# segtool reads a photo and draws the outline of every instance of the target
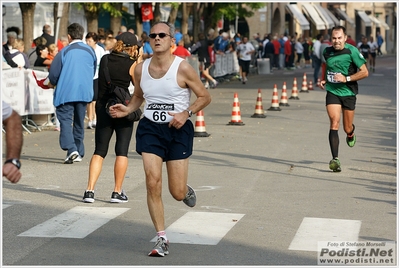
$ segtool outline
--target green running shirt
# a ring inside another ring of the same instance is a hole
[[[345,83],[334,81],[334,74],[341,73],[346,77],[355,74],[360,67],[367,62],[367,61],[359,51],[356,47],[346,43],[343,50],[335,50],[332,46],[325,48],[322,54],[326,61],[326,72],[324,78],[326,82],[325,86],[326,90],[337,96],[354,96],[358,94],[358,83],[355,81]]]

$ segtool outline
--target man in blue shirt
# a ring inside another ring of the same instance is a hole
[[[57,117],[60,122],[60,136],[59,140],[61,148],[65,151],[67,151],[67,155],[64,164],[71,164],[77,161],[81,161],[85,153],[83,140],[84,138],[84,123],[86,108],[87,104],[93,100],[94,91],[93,90],[93,79],[97,65],[96,55],[93,49],[82,41],[84,32],[84,28],[79,23],[72,23],[67,29],[69,42],[70,44],[59,52],[55,57],[52,63],[48,78],[49,80],[48,87],[55,87],[53,103],[56,108],[56,113]]]

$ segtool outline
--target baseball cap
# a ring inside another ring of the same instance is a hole
[[[117,41],[118,40],[121,40],[123,42],[126,47],[130,47],[136,45],[140,47],[141,45],[138,41],[135,35],[129,32],[125,32],[115,37]]]

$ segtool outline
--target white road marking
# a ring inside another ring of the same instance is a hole
[[[234,226],[245,214],[222,213],[200,212],[188,212],[176,221],[165,230],[168,240],[172,243],[192,244],[211,245],[217,245],[219,242]],[[156,242],[157,236],[150,241],[152,242]]]
[[[77,206],[42,223],[18,235],[20,236],[37,237],[52,237],[75,238],[83,238],[85,237],[112,219],[126,212],[130,208],[100,207],[87,207]]]
[[[24,200],[20,200],[14,201],[16,200],[12,201],[4,200],[2,202],[2,209],[5,209],[14,205],[19,204],[24,204],[29,203],[32,201]]]
[[[334,219],[324,218],[313,218],[305,217],[302,222],[297,232],[288,249],[290,250],[317,251],[317,246],[319,241],[358,241],[358,237],[361,225],[361,221],[355,220]]]

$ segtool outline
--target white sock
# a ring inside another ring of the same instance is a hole
[[[160,237],[164,238],[166,242],[167,241],[168,241],[166,236],[166,232],[164,231],[159,231],[158,233],[157,231],[157,236]]]

